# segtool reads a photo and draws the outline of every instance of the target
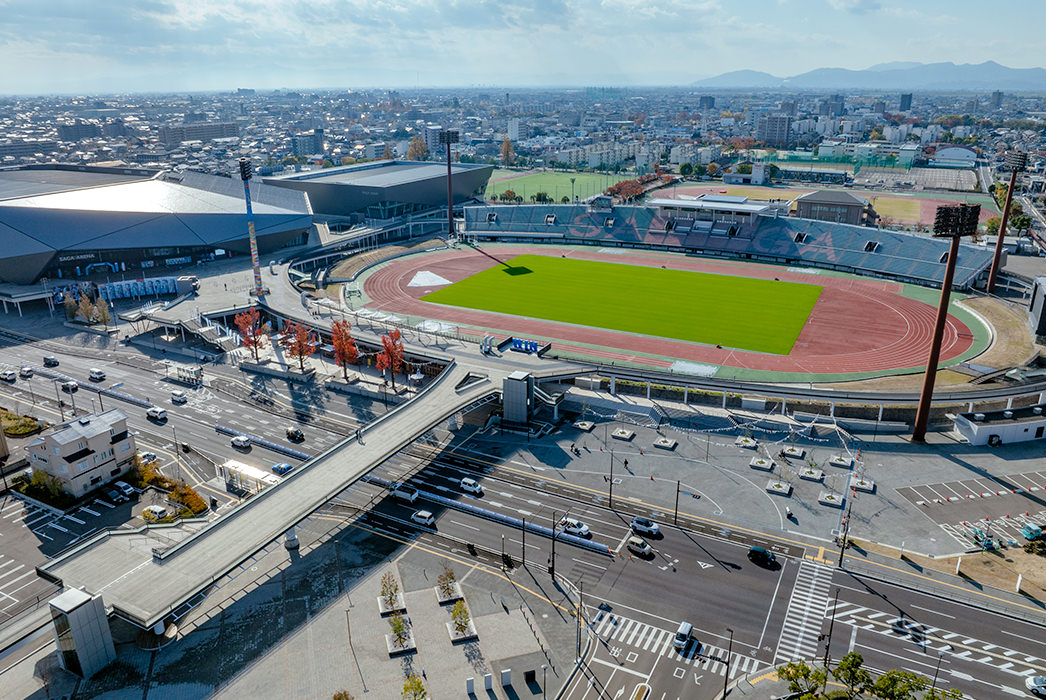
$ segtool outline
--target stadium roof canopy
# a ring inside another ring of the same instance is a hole
[[[184,257],[187,253],[219,248],[245,252],[248,248],[242,183],[238,180],[195,173],[175,174],[105,168],[50,166],[0,170],[0,276],[0,280],[28,285],[65,259],[96,260],[125,266],[146,257],[149,248],[171,251],[157,256]],[[255,183],[250,187],[259,247],[272,249],[312,226],[312,211],[306,194]]]

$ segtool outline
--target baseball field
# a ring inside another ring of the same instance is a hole
[[[760,352],[786,355],[791,351],[823,288],[817,285],[548,256],[520,255],[420,298],[427,302],[501,313]]]

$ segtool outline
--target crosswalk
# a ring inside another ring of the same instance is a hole
[[[630,618],[604,612],[596,616],[590,623],[593,632],[605,642],[612,656],[621,655],[625,646],[666,658],[670,661],[720,675],[725,675],[727,650],[713,645],[693,642],[681,653],[673,645],[674,630],[668,630]],[[730,678],[759,670],[769,664],[733,651],[730,656]]]
[[[825,614],[829,604],[829,591],[833,569],[804,559],[800,564],[795,583],[789,602],[775,657],[775,663],[785,663],[798,659],[808,659],[816,656],[818,652],[818,638]]]
[[[909,618],[899,617],[897,611],[883,612],[841,600],[834,610],[830,604],[827,615],[834,615],[836,624],[847,624],[864,630],[898,639],[907,639],[912,643],[929,652],[948,653],[950,658],[959,658],[988,665],[1021,676],[1042,675],[1046,670],[1046,659],[1010,649],[938,627],[918,623]]]

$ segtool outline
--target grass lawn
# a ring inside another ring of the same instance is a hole
[[[641,334],[782,355],[790,352],[820,294],[822,286],[705,273],[524,254],[422,297],[423,301]]]
[[[543,190],[559,204],[562,197],[571,195],[571,178],[575,179],[573,194],[582,199],[600,193],[606,186],[631,177],[626,175],[606,175],[593,173],[542,172],[487,184],[485,195],[489,201],[507,189],[511,189],[529,203],[529,196]],[[490,180],[500,177],[509,177],[509,171],[497,170]]]
[[[917,199],[874,195],[866,198],[873,202],[873,207],[877,213],[892,220],[907,223],[920,223],[922,203]]]

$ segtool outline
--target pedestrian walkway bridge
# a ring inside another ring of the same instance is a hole
[[[180,606],[252,556],[281,537],[334,496],[389,459],[394,454],[454,414],[501,391],[504,376],[494,369],[453,363],[418,396],[365,426],[358,437],[352,436],[298,468],[278,486],[267,490],[195,533],[175,526],[154,526],[132,531],[108,531],[88,540],[76,548],[38,568],[40,575],[70,588],[83,587],[91,594],[100,594],[108,610],[144,628],[157,627]]]

